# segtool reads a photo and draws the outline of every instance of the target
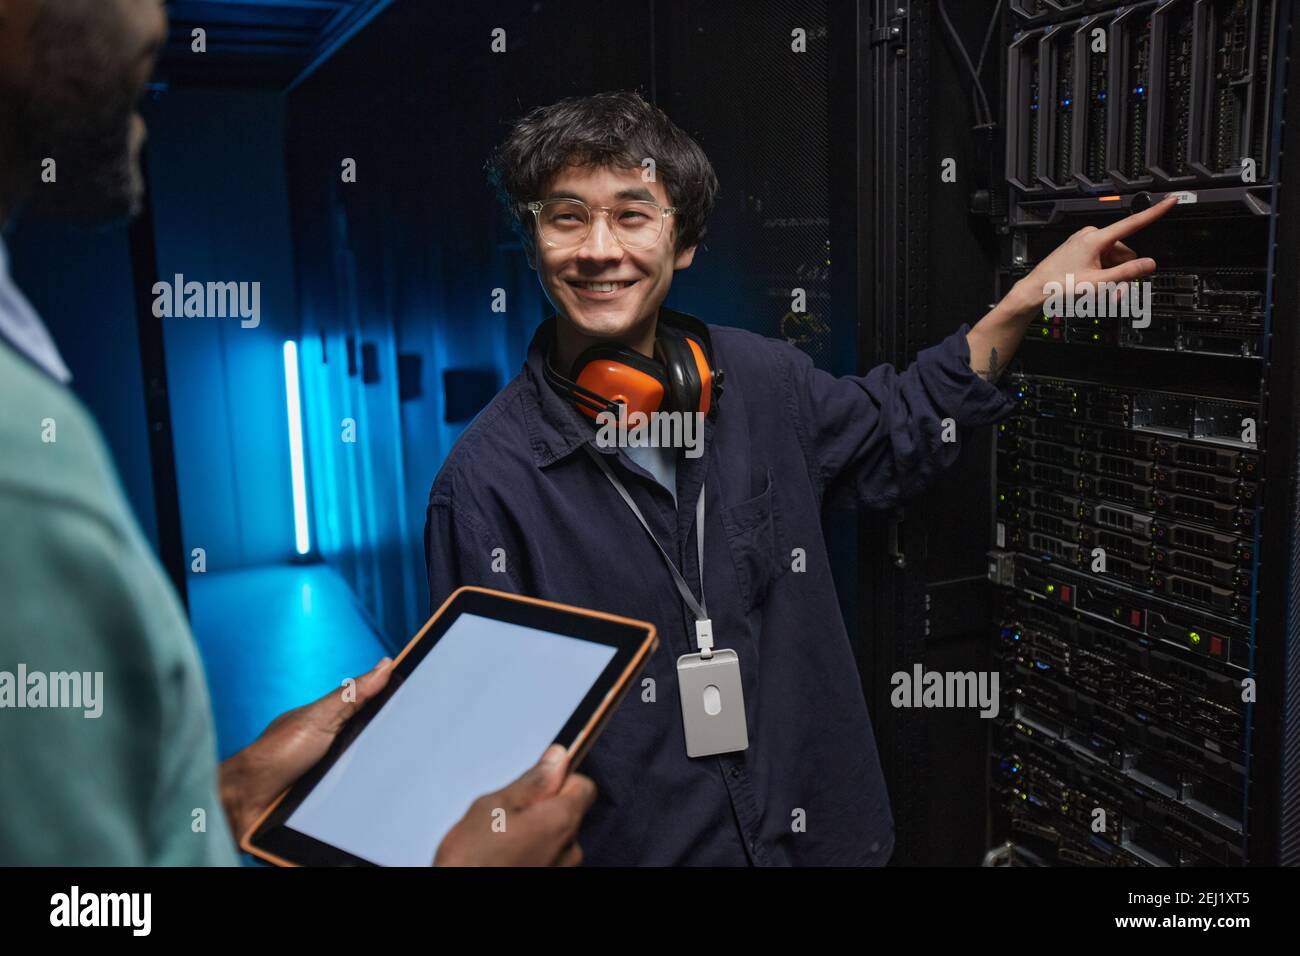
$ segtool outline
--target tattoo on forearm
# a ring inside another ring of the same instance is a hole
[[[998,362],[998,353],[996,348],[992,348],[987,369],[975,369],[978,375],[991,383],[995,383],[1002,369]]]

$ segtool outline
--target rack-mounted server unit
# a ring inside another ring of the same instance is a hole
[[[1081,226],[1104,224],[1178,191],[1184,203],[1133,242],[1160,264],[1148,287],[1147,314],[1051,314],[1033,322],[1009,377],[1017,408],[999,427],[994,455],[989,575],[996,594],[991,656],[1001,675],[1002,706],[988,735],[989,846],[1024,859],[1059,865],[1239,865],[1299,861],[1300,610],[1295,512],[1297,307],[1300,229],[1282,180],[1300,179],[1300,139],[1283,140],[1294,67],[1290,0],[1164,0],[1063,3],[1011,2],[1003,25],[1007,203],[997,280],[1003,292]]]

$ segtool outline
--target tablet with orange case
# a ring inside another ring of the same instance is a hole
[[[395,731],[446,754],[448,765],[473,773],[489,773],[464,746],[485,725],[496,744],[481,755],[484,763],[496,762],[497,777],[481,781],[482,794],[500,789],[537,761],[545,745],[525,757],[517,741],[542,734],[569,751],[569,770],[576,768],[626,694],[659,641],[652,623],[480,587],[463,587],[453,592],[395,660],[389,683],[344,726],[327,754],[269,807],[243,836],[241,849],[276,865],[427,865],[449,822],[450,805],[436,809],[442,821],[420,819],[421,794],[436,806],[439,782],[429,761],[393,752]],[[430,727],[422,740],[420,722],[410,720],[415,708],[440,706],[460,706],[444,726]],[[412,819],[400,824],[402,794],[413,793]],[[525,702],[544,701],[546,716],[524,714]],[[408,682],[413,689],[391,711],[384,710]],[[466,689],[477,674],[486,692],[475,696]],[[456,812],[463,813],[471,801],[467,797]],[[496,707],[483,713],[496,693]],[[563,719],[553,738],[550,727]],[[511,706],[500,706],[507,693]]]

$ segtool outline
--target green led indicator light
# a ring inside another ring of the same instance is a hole
[[[1200,634],[1194,630],[1189,633],[1189,639],[1193,645],[1199,645],[1202,639]]]

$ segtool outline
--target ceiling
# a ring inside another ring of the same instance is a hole
[[[159,61],[156,81],[171,87],[255,87],[286,88],[306,72],[310,71],[389,4],[392,0],[170,0],[167,7],[171,22],[170,36]],[[206,53],[192,52],[193,32],[197,27],[206,30]]]

